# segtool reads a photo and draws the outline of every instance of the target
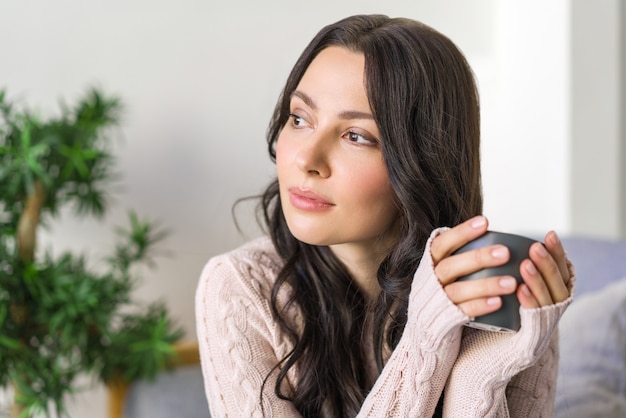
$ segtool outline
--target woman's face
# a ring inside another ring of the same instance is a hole
[[[321,245],[351,247],[356,245],[369,251],[388,246],[393,234],[388,233],[397,217],[398,212],[394,202],[394,195],[382,157],[379,130],[373,118],[365,88],[364,56],[341,47],[332,46],[323,50],[311,63],[293,94],[290,103],[290,117],[280,134],[276,146],[276,159],[282,207],[289,229],[298,240],[314,245]]]

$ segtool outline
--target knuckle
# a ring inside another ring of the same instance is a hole
[[[485,314],[488,313],[488,309],[486,307],[486,303],[484,300],[480,299],[474,299],[468,303],[468,307],[471,312],[473,317],[480,316]]]
[[[475,268],[483,268],[488,266],[492,264],[492,257],[490,248],[486,247],[487,248],[482,248],[474,252],[473,262]]]
[[[551,262],[548,267],[548,271],[551,276],[557,276],[560,278],[561,277],[560,270],[555,262]]]
[[[560,277],[560,270],[555,260],[551,259],[546,259],[548,260],[543,260],[540,262],[540,266],[538,266],[543,275],[547,277],[546,278],[550,277],[554,277],[555,275],[559,275]]]
[[[457,303],[460,301],[459,294],[459,289],[457,283],[451,283],[445,287],[445,291],[448,297],[452,302]]]
[[[484,249],[480,249],[480,250],[472,252],[473,256],[473,260],[472,260],[476,266],[482,266],[484,257],[485,257],[485,251]]]
[[[481,280],[480,283],[480,287],[479,287],[481,294],[479,295],[483,296],[487,296],[491,294],[494,294],[494,290],[498,290],[498,286],[496,282],[494,285],[494,281],[486,279],[487,280]]]
[[[472,302],[465,302],[457,305],[462,311],[465,315],[470,317],[471,318],[477,316],[476,310],[474,309],[473,304]]]
[[[450,269],[449,262],[448,264],[447,259],[444,259],[439,262],[435,268],[435,273],[438,278],[441,282],[445,284],[449,282]]]
[[[441,236],[437,236],[431,243],[431,249],[430,247],[432,257],[435,262],[439,261],[441,252],[440,247],[441,249]]]

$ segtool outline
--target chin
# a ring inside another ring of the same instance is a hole
[[[299,241],[309,245],[318,246],[326,246],[334,244],[332,241],[313,232],[309,231],[301,232],[303,231],[295,231],[290,228],[291,234]]]
[[[293,223],[287,222],[287,225],[290,232],[297,240],[302,242],[306,244],[317,246],[325,246],[333,244],[331,237],[328,237],[327,235],[320,233],[322,228],[318,226],[310,226],[294,225]]]

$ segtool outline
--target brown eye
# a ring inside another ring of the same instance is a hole
[[[351,142],[356,144],[363,145],[375,145],[377,142],[362,135],[352,131],[350,131],[346,133],[346,139]]]
[[[288,115],[291,121],[291,125],[294,127],[304,127],[308,126],[308,124],[305,119],[295,114],[292,113]]]

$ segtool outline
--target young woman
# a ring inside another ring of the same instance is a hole
[[[212,416],[251,417],[427,417],[435,415],[471,417],[502,416],[552,416],[558,354],[556,325],[571,298],[573,271],[554,232],[547,233],[544,245],[536,242],[520,269],[525,283],[518,286],[513,277],[493,277],[478,281],[456,282],[461,276],[508,261],[508,248],[495,246],[455,255],[453,251],[486,232],[489,223],[482,213],[479,152],[479,104],[473,76],[464,57],[448,38],[419,22],[382,16],[352,16],[322,29],[304,51],[291,72],[275,110],[268,133],[269,152],[277,167],[277,178],[261,197],[268,235],[209,261],[202,274],[196,296],[197,328],[207,395]],[[521,305],[522,328],[513,335],[463,327],[473,318],[499,309],[502,295],[516,293]]]

